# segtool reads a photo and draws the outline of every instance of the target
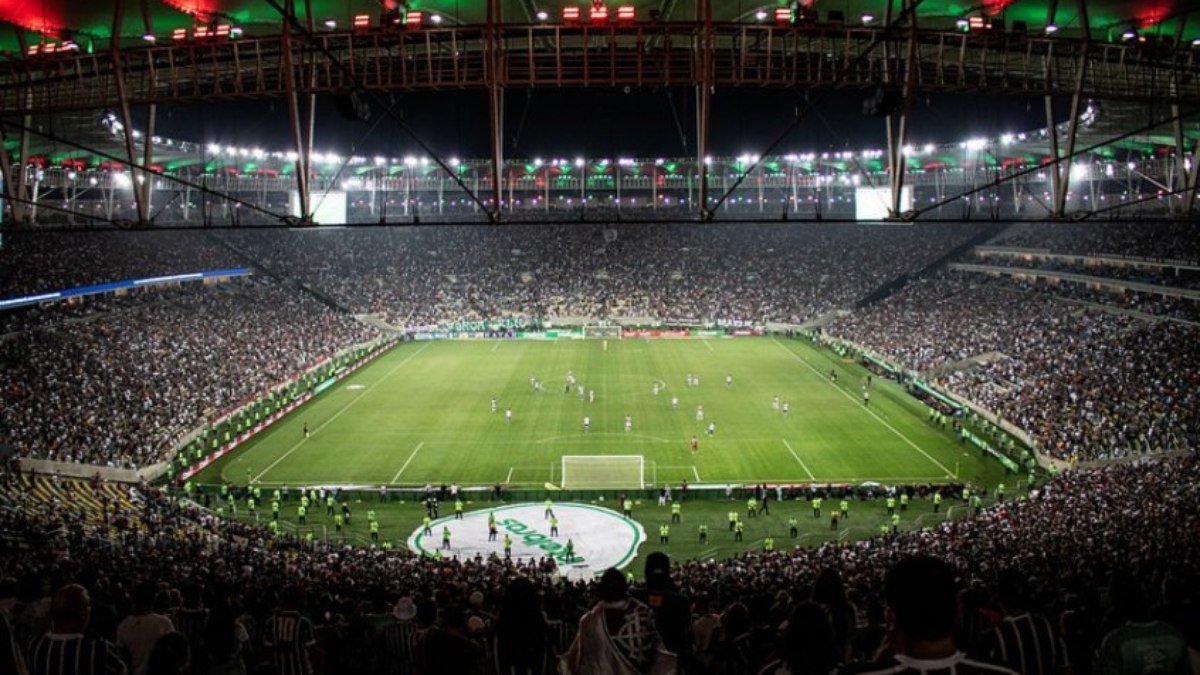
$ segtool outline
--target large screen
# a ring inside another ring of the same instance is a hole
[[[889,210],[891,198],[891,189],[886,187],[860,187],[855,189],[855,211],[857,220],[883,220],[889,217]],[[906,187],[901,190],[900,212],[902,213],[912,208],[912,195],[910,187]]]
[[[311,198],[311,207],[313,211],[313,222],[317,224],[332,225],[341,225],[347,222],[347,194],[342,191],[313,191]],[[289,209],[291,216],[300,217],[299,195],[297,191],[292,191],[289,196]]]

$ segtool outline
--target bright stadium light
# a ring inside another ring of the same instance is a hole
[[[540,9],[536,12],[536,16],[539,21],[547,21],[549,17],[549,13],[544,9]]]
[[[1051,23],[1046,25],[1044,30],[1046,34],[1051,35],[1059,31],[1059,27],[1055,24]]]
[[[323,20],[323,24],[326,29],[333,30],[337,28],[337,22],[335,18],[330,17]]]
[[[755,13],[755,17],[757,21],[765,21],[769,15],[767,11],[760,9]]]
[[[1002,145],[1010,145],[1015,141],[1015,136],[1011,133],[1006,133],[1001,135],[1000,139]]]
[[[408,167],[412,167],[416,166],[417,162],[416,157],[412,156],[406,156],[404,159],[404,164]]]
[[[434,13],[430,16],[430,20],[433,24],[437,25],[442,23],[443,19],[442,15]]]
[[[585,161],[583,158],[577,157],[574,162],[575,167],[582,167],[585,165]]]
[[[544,162],[542,158],[538,157],[533,160],[534,167],[539,167],[539,168],[543,166]]]

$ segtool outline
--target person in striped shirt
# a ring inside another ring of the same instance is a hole
[[[958,649],[955,634],[957,610],[957,591],[953,570],[946,562],[927,556],[913,556],[900,561],[889,570],[884,579],[884,593],[887,604],[887,622],[889,627],[885,644],[891,656],[874,663],[849,665],[836,671],[841,675],[1014,675],[1014,671],[972,659]]]
[[[54,594],[51,604],[51,629],[31,642],[27,655],[30,675],[124,675],[128,672],[114,645],[102,639],[85,637],[84,632],[90,619],[91,601],[86,589],[76,584],[68,584]]]
[[[263,630],[263,642],[279,675],[311,675],[313,671],[309,653],[316,645],[315,635],[312,623],[301,612],[304,602],[304,590],[297,586],[290,586],[283,591],[282,608],[269,618]]]
[[[1065,645],[1055,633],[1048,619],[1029,610],[1030,595],[1028,591],[1025,575],[1015,571],[1008,571],[1001,576],[998,586],[999,600],[1006,614],[985,638],[983,657],[990,662],[1001,664],[1024,675],[1046,675],[1065,674],[1070,672]]]

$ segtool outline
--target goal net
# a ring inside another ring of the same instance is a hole
[[[639,489],[645,486],[645,463],[643,455],[622,455],[590,456],[563,456],[561,460],[561,485],[563,489]]]
[[[622,330],[620,326],[583,326],[582,331],[583,337],[587,338],[608,339],[620,339]]]

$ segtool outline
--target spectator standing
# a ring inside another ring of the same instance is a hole
[[[158,591],[157,585],[150,581],[142,581],[135,586],[132,599],[133,603],[132,613],[118,625],[116,637],[117,643],[129,656],[132,675],[145,675],[150,655],[160,637],[175,631],[174,626],[169,618],[154,611],[155,602]]]
[[[28,651],[30,675],[125,675],[127,670],[119,655],[116,647],[103,639],[84,636],[90,618],[91,602],[89,594],[81,585],[69,584],[56,592],[51,601],[51,630],[32,641]]]

